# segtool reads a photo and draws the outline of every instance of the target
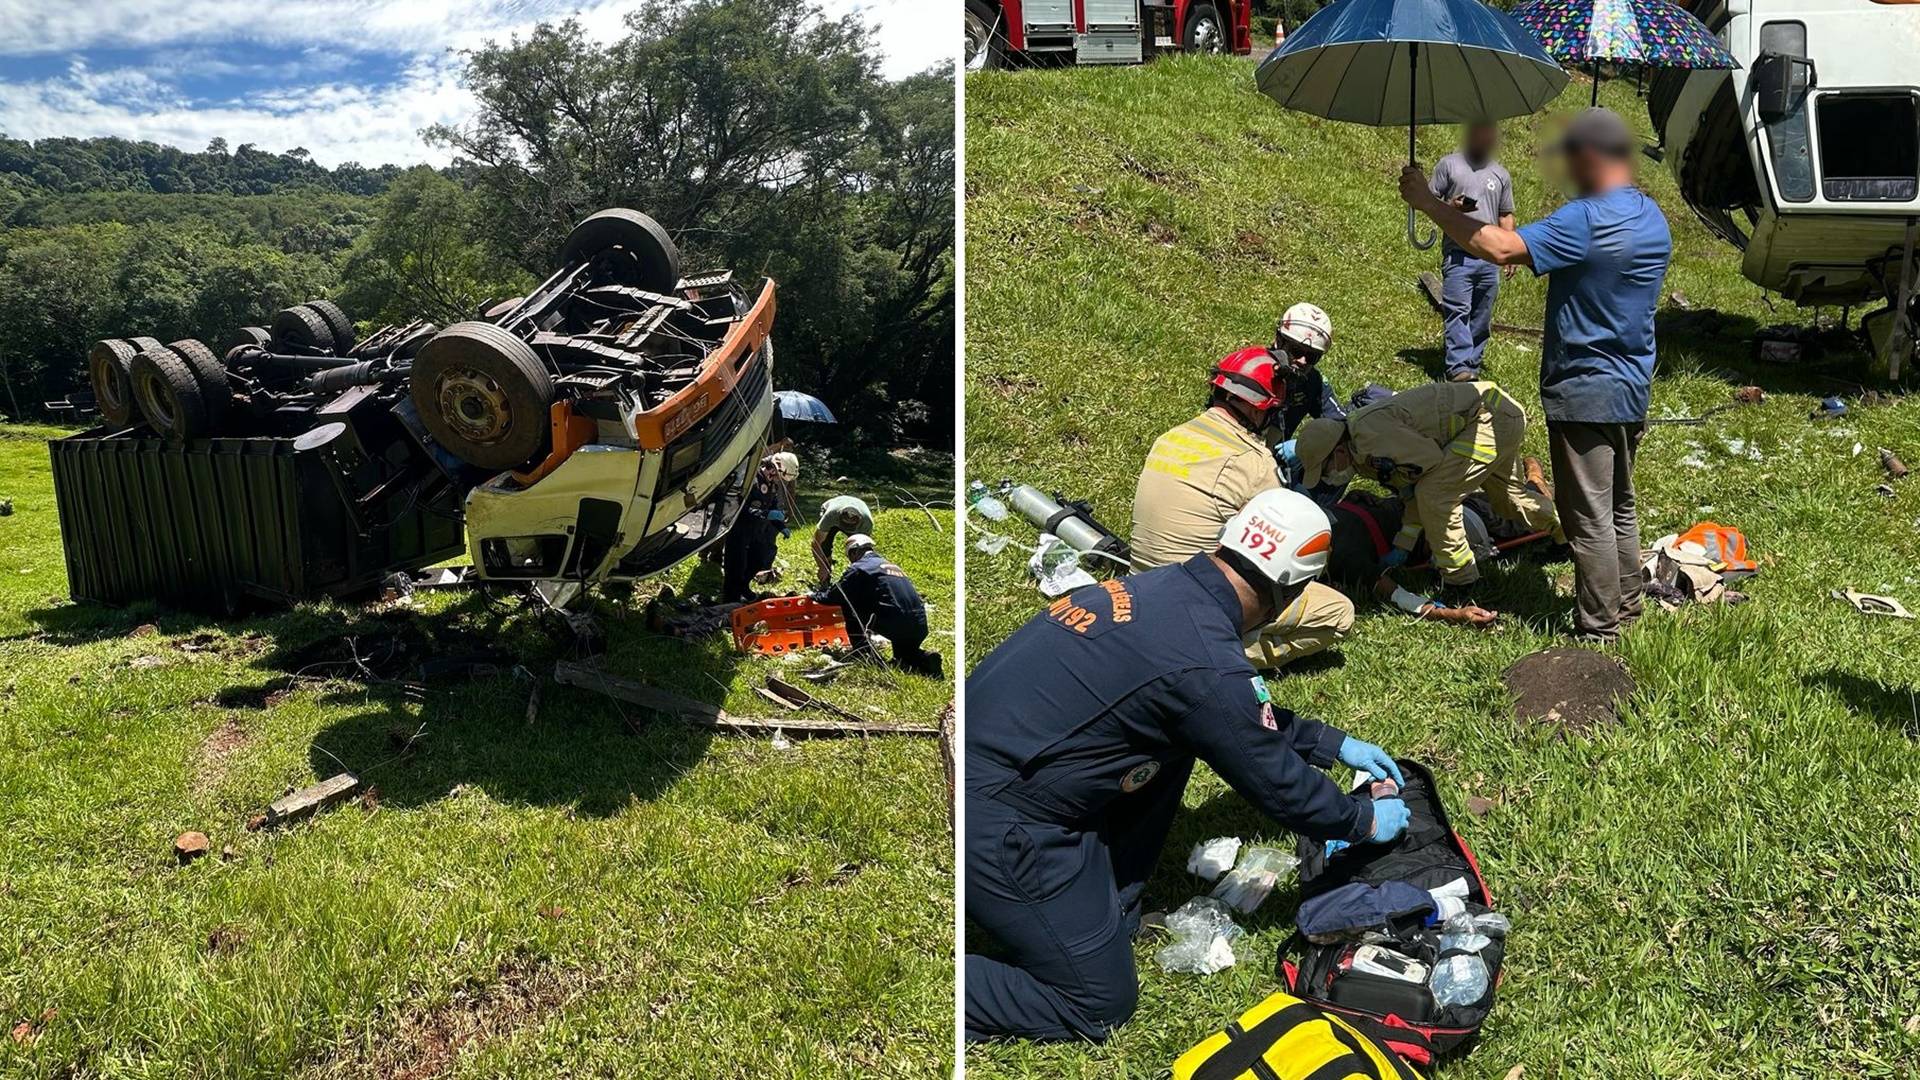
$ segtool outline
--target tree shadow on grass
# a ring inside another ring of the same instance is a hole
[[[1891,686],[1869,678],[1836,669],[1829,669],[1804,677],[1803,682],[1811,688],[1825,688],[1836,694],[1850,711],[1869,718],[1899,732],[1910,741],[1920,741],[1920,691],[1911,686]]]

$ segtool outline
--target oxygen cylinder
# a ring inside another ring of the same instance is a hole
[[[1067,545],[1080,552],[1098,552],[1126,562],[1131,556],[1125,543],[1094,523],[1083,511],[1065,505],[1031,485],[1021,484],[1014,487],[1005,494],[1012,507],[1039,529],[1057,536]]]

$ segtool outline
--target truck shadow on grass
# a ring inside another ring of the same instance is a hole
[[[417,808],[473,784],[501,802],[564,807],[589,816],[610,816],[636,800],[653,799],[704,758],[712,733],[610,698],[554,683],[549,676],[555,661],[584,659],[584,652],[552,616],[501,608],[477,592],[434,614],[407,609],[302,611],[280,616],[272,647],[254,666],[279,674],[220,690],[215,703],[231,708],[272,708],[294,693],[315,693],[315,705],[355,710],[314,735],[308,755],[316,777],[353,771],[385,806]],[[735,676],[740,659],[730,652],[648,633],[637,617],[606,619],[609,662],[629,678],[660,676],[676,693],[716,701]]]
[[[1829,669],[1804,677],[1803,682],[1810,689],[1826,689],[1835,694],[1850,712],[1869,719],[1897,732],[1909,741],[1920,741],[1920,692],[1913,686],[1892,686],[1870,678],[1837,669]]]

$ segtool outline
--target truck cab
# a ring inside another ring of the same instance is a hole
[[[1689,204],[1714,233],[1744,251],[1742,270],[1745,277],[1802,305],[1848,305],[1887,299],[1878,324],[1890,330],[1894,314],[1911,302],[1914,229],[1920,219],[1920,5],[1869,0],[1694,0],[1689,6],[1741,64],[1735,71],[1661,70],[1651,81],[1647,106],[1664,158]]]
[[[1251,0],[967,0],[963,15],[968,69],[1036,64],[1139,64],[1163,51],[1251,54]]]

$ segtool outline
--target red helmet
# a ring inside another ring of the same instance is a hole
[[[1262,345],[1242,349],[1223,358],[1215,367],[1211,385],[1224,390],[1260,409],[1279,408],[1283,403],[1284,381],[1269,349]]]

